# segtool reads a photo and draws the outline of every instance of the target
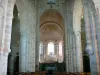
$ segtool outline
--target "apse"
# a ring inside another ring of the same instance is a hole
[[[59,63],[63,62],[64,55],[63,50],[64,52],[63,48],[64,44],[63,46],[64,30],[64,26],[63,19],[61,15],[57,10],[53,9],[49,9],[45,11],[44,12],[41,16],[40,19],[40,42],[41,40],[40,47],[41,45],[40,52],[40,62],[43,63],[48,63],[59,62]]]

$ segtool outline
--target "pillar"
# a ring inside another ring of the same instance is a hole
[[[75,68],[79,68],[76,66],[76,62],[73,61],[76,60],[77,57],[75,56],[76,52],[76,50],[77,49],[73,48],[75,43],[74,39],[73,41],[74,37],[73,34],[74,36],[73,27],[73,10],[74,4],[74,0],[68,0],[66,1],[65,2],[65,17],[66,15],[65,22],[65,54],[66,68],[66,72],[79,72],[75,70],[77,69]],[[74,44],[73,45],[73,43],[74,43]],[[74,54],[74,55],[73,56],[73,54]],[[75,65],[75,66],[74,67],[74,65]]]
[[[27,37],[26,33],[21,33],[20,38],[20,45],[19,58],[19,68],[20,72],[25,72],[26,70],[26,68],[25,68],[27,64],[24,63],[26,63],[26,59],[28,61],[27,59],[26,56],[27,51],[26,53],[27,50],[26,47],[27,49],[26,43],[27,45],[27,40],[26,35]]]
[[[11,37],[11,32],[12,22],[13,12],[13,8],[12,8],[14,4],[14,0],[0,0],[0,75],[6,75],[7,73],[7,67],[8,55],[10,51],[10,47]]]
[[[74,68],[73,72],[77,72],[77,64],[76,55],[77,57],[76,48],[76,37],[74,31],[73,34],[73,40],[72,38],[73,42],[73,49],[72,47],[73,51],[73,62],[74,60],[73,67]]]
[[[56,40],[54,44],[55,50],[54,48],[55,52],[54,50],[54,56],[55,54],[57,59],[58,58],[59,50],[59,42],[57,41]]]
[[[75,47],[76,51],[76,60],[77,64],[76,62],[77,71],[75,72],[83,72],[83,59],[82,54],[81,41],[81,24],[82,10],[82,4],[81,0],[75,0],[74,3],[73,16],[73,32],[74,30],[73,34],[76,41],[74,41],[76,45],[76,49]]]
[[[58,40],[56,41],[55,42],[55,52],[56,58],[57,60],[55,61],[59,61],[59,42],[61,41]]]
[[[82,57],[83,59],[82,54],[81,41],[81,32],[78,31],[76,32],[75,33],[76,46],[76,54],[77,66],[77,72],[83,72],[83,61]]]
[[[7,65],[8,57],[8,53],[1,53],[0,56],[0,75],[6,75],[7,73]]]
[[[44,57],[44,62],[46,60],[46,56],[48,52],[47,50],[47,46],[48,46],[46,42],[43,44],[43,51],[44,55],[43,53]]]
[[[90,56],[90,63],[91,75],[99,75],[100,71],[100,63],[99,58],[100,60],[98,53],[99,53],[98,50],[98,45],[100,44],[97,43],[96,30],[95,19],[96,21],[95,17],[94,13],[95,14],[94,10],[95,12],[94,5],[91,0],[86,1],[88,0],[83,0],[84,12],[85,24],[86,38],[87,48],[86,49],[88,52]]]
[[[43,42],[40,43],[39,52],[39,58],[42,63],[44,60],[44,52],[43,45],[44,47]]]
[[[20,52],[19,56],[20,72],[35,72],[36,70],[36,18],[37,20],[36,15],[36,0],[31,0],[33,1],[29,0],[25,0],[24,3],[24,5],[23,6],[19,5],[21,6],[18,5],[17,7],[19,8],[19,12],[20,26],[20,35],[21,33],[20,40],[20,50],[19,54]]]
[[[74,55],[73,57],[73,30],[70,28],[72,27],[68,28],[71,30],[68,30],[68,62],[69,68],[69,72],[74,72],[74,68],[73,63],[74,65],[73,59]]]
[[[98,43],[97,41],[98,44],[99,56],[100,59],[100,38],[99,40],[100,36],[100,30],[99,32],[100,28],[100,7],[98,8],[96,8],[96,12],[97,18],[96,23],[97,21],[96,27],[96,31],[97,39]]]
[[[59,42],[56,42],[56,48],[57,52],[56,57],[57,57],[57,61],[59,61]]]
[[[58,56],[57,55],[57,51],[56,46],[56,42],[54,42],[54,55]]]
[[[98,48],[99,58],[99,66],[100,64],[100,38],[99,40],[100,36],[100,1],[98,0],[92,0],[94,1],[94,5],[92,11],[94,12],[94,16],[95,24],[96,35]],[[95,10],[93,11],[94,8]],[[96,7],[94,7],[94,6],[95,6]],[[100,70],[99,71],[100,73]]]

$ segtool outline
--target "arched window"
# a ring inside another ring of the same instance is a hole
[[[59,42],[59,56],[62,56],[62,42]]]
[[[54,43],[53,42],[49,42],[48,45],[48,51],[47,55],[51,55],[54,54]]]

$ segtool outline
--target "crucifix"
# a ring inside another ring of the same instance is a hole
[[[48,0],[47,4],[50,4],[51,9],[52,8],[54,3],[55,4],[56,4],[55,0]]]

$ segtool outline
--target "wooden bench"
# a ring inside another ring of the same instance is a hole
[[[62,72],[54,72],[54,75],[92,75],[89,73],[83,73],[85,72],[79,73],[74,73],[68,72],[70,73]],[[16,75],[46,75],[46,72],[29,72],[25,73],[21,72],[23,73],[16,73]]]
[[[20,73],[16,73],[16,75],[45,75],[46,72],[24,72],[26,73],[22,72]]]

